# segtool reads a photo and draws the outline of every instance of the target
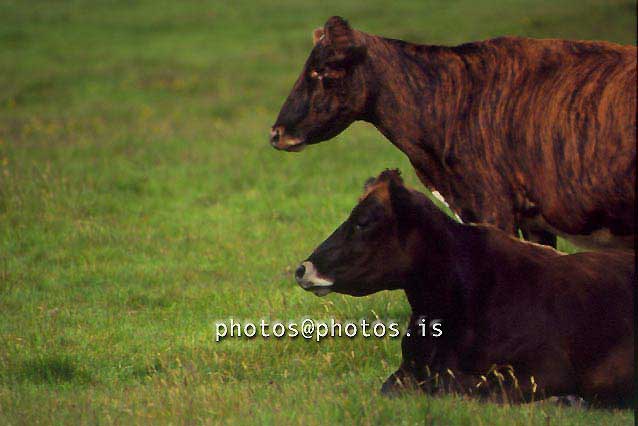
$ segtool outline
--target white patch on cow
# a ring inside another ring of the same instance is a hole
[[[435,190],[431,192],[433,196],[447,207],[449,208],[449,204],[447,203],[445,199],[439,191]]]
[[[432,195],[438,200],[442,203],[453,213],[454,217],[458,222],[463,223],[463,222],[459,215],[453,210],[452,209],[443,196],[439,191],[435,190],[431,191]]]
[[[553,252],[560,255],[566,255],[568,254],[550,246],[526,240],[510,235],[510,239],[511,238],[521,243],[531,245],[540,248],[552,251]]]
[[[515,241],[520,244],[524,244],[529,245],[545,250],[550,251],[556,254],[561,255],[566,255],[567,253],[558,250],[550,246],[545,245],[530,241],[519,238],[513,235],[503,231],[494,225],[477,223],[467,223],[468,226],[472,226],[481,228],[497,230],[503,232],[503,235],[510,239]]]
[[[304,266],[305,270],[304,276],[300,279],[299,284],[305,289],[311,289],[315,287],[323,287],[323,288],[332,286],[334,284],[333,280],[328,279],[320,276],[317,271],[313,263],[308,261],[306,261],[301,264]]]

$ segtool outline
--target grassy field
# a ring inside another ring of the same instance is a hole
[[[364,299],[331,294],[323,299],[304,292],[292,280],[292,269],[345,218],[355,202],[365,179],[387,167],[400,167],[411,185],[419,185],[405,157],[370,126],[358,123],[337,138],[296,155],[274,151],[267,142],[267,133],[311,46],[311,31],[335,13],[350,19],[357,29],[415,41],[450,44],[508,34],[635,42],[635,3],[628,1],[430,1],[306,2],[102,1],[0,1],[0,424],[192,424],[226,422],[245,424],[368,424],[597,425],[632,424],[631,411],[588,411],[542,406],[498,406],[457,399],[414,396],[386,400],[377,394],[382,382],[400,363],[400,339],[330,339],[318,343],[301,339],[229,339],[215,343],[215,321],[233,318],[247,321],[334,317],[338,319],[393,318],[404,324],[410,311],[401,292],[384,292]]]

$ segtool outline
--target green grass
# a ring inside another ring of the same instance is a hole
[[[356,299],[338,295],[316,298],[294,285],[291,270],[348,215],[366,178],[387,167],[400,167],[411,185],[419,185],[407,160],[371,127],[358,123],[339,137],[297,155],[277,152],[267,144],[267,133],[310,48],[312,30],[334,13],[348,17],[356,28],[415,41],[449,44],[507,34],[606,40],[635,44],[635,3],[626,1],[437,1],[299,2],[109,1],[27,2],[2,0],[0,12],[0,424],[244,423],[295,424],[566,424],[631,424],[631,411],[587,411],[541,406],[498,406],[459,399],[412,396],[388,400],[378,395],[381,383],[400,363],[399,339],[332,339],[318,343],[295,339],[229,339],[215,343],[215,320],[232,317],[251,321],[314,317],[407,319],[410,310],[400,291]]]

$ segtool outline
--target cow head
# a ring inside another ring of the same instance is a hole
[[[279,150],[298,151],[308,145],[332,138],[341,132],[362,115],[365,108],[367,96],[362,64],[366,57],[366,49],[362,42],[363,34],[352,29],[346,21],[339,17],[333,17],[328,20],[323,29],[316,29],[313,34],[314,46],[305,64],[302,72],[285,102],[274,125],[271,130],[270,139],[272,146]]]
[[[369,179],[358,204],[352,211],[348,219],[299,266],[295,273],[295,278],[301,287],[320,296],[333,292],[362,296],[379,291],[402,288],[412,270],[418,252],[417,248],[421,243],[421,234],[418,230],[420,214],[425,195],[405,187],[398,171],[386,170],[376,178]],[[432,208],[436,208],[428,201]]]

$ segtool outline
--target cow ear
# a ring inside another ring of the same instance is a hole
[[[366,48],[357,42],[357,36],[346,20],[337,16],[333,16],[325,23],[323,35],[324,33],[325,44],[331,48],[334,53],[328,60],[329,63],[337,64],[344,67],[348,65],[355,64],[362,61],[366,55]]]
[[[354,33],[348,22],[344,19],[338,16],[330,17],[324,26],[326,42],[336,50],[342,50],[354,45]]]
[[[375,177],[370,177],[365,181],[363,189],[364,193],[368,191],[373,184],[375,183],[376,179]]]
[[[313,32],[313,45],[316,45],[324,36],[324,29],[322,28],[316,28]]]

